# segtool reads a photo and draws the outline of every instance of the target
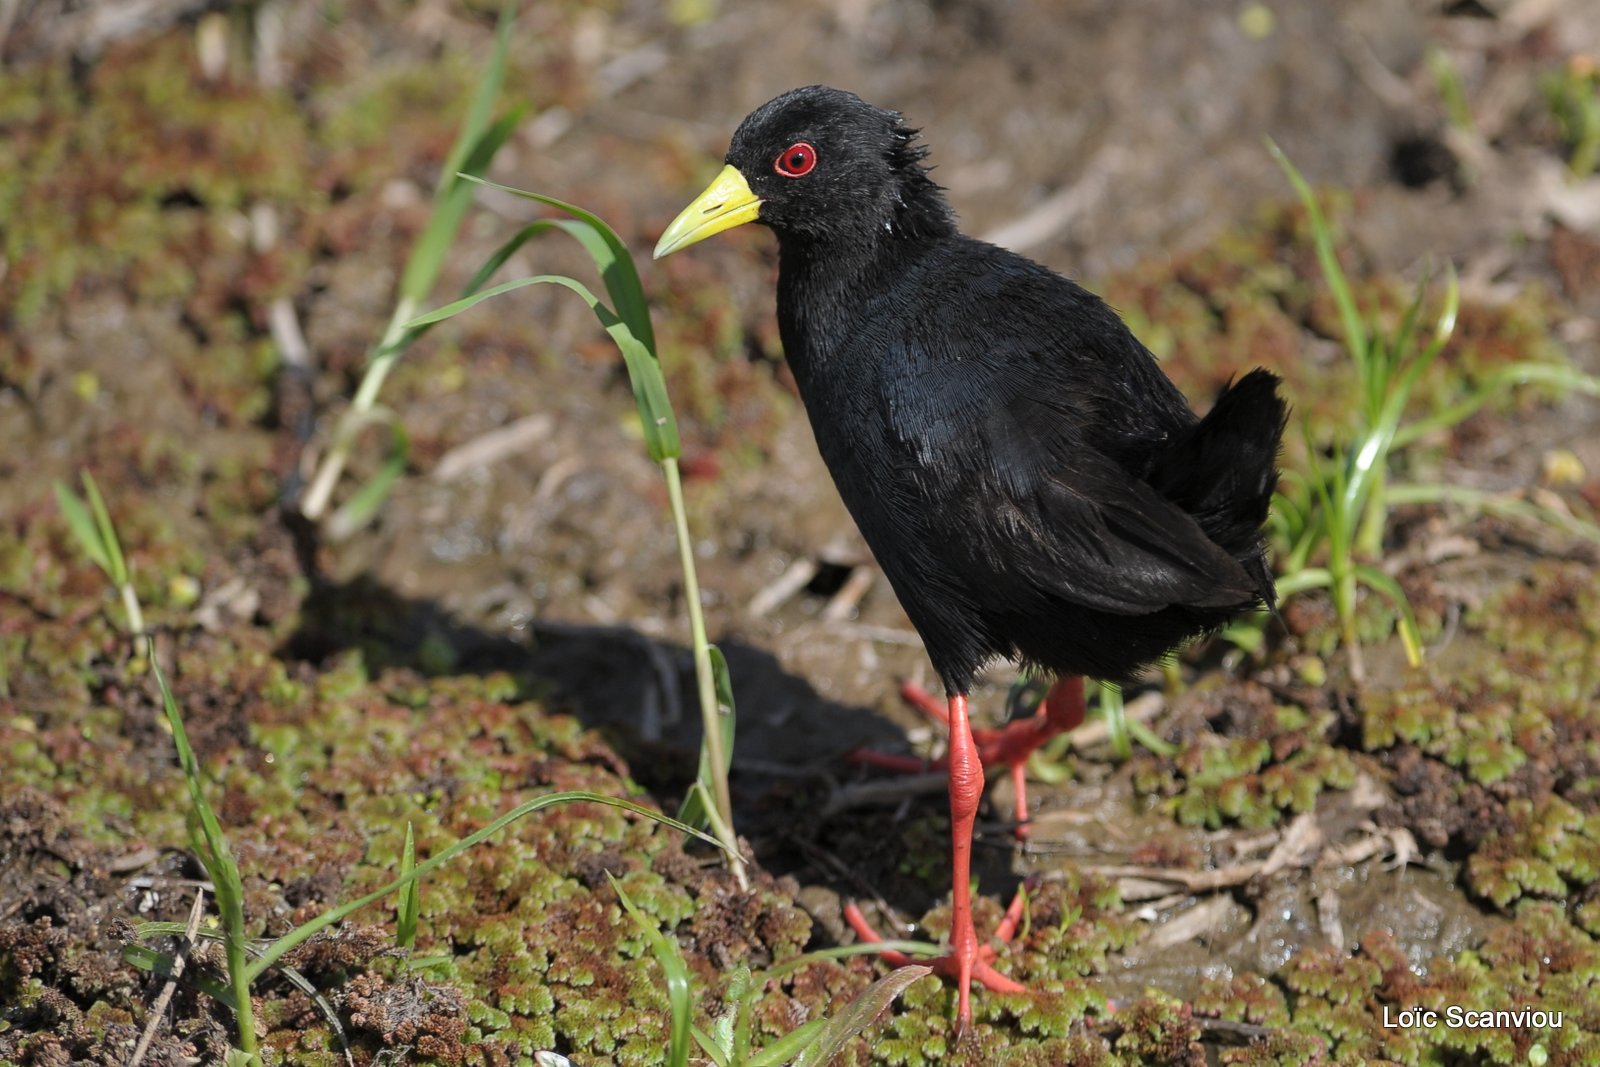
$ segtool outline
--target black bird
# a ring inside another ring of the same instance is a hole
[[[944,196],[922,163],[927,153],[900,115],[828,86],[787,91],[751,113],[735,131],[722,173],[669,225],[655,251],[656,259],[741,223],[757,221],[777,233],[780,258],[777,310],[782,340],[821,451],[839,491],[918,632],[946,689],[954,872],[951,948],[940,969],[958,980],[960,1025],[968,1024],[970,979],[1007,993],[1024,989],[992,968],[993,948],[977,940],[970,909],[970,836],[983,784],[982,763],[1007,762],[1020,779],[1021,760],[1044,739],[1082,720],[1082,675],[1121,681],[1183,643],[1275,598],[1261,542],[1285,415],[1275,376],[1258,368],[1231,385],[1201,419],[1112,309],[1084,288],[1030,260],[960,233]],[[974,738],[964,697],[981,665],[996,656],[1019,660],[1059,678],[1035,717]],[[1008,937],[1020,912],[1014,905],[999,935]],[[854,913],[862,937],[876,936]]]

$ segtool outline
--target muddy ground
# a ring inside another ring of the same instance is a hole
[[[0,23],[0,440],[0,1064],[126,1063],[161,984],[122,959],[140,921],[185,919],[201,870],[189,851],[182,782],[146,663],[131,653],[118,600],[72,541],[51,489],[91,469],[105,494],[247,885],[250,931],[266,938],[392,878],[407,821],[426,856],[541,790],[591,788],[674,809],[693,773],[697,730],[681,585],[661,477],[643,451],[625,375],[586,308],[566,294],[523,289],[442,326],[407,354],[382,396],[411,439],[407,469],[376,519],[339,538],[295,513],[393,305],[396,282],[493,36],[492,5],[268,2],[217,16],[191,4],[11,6]],[[489,176],[582,203],[610,220],[638,253],[685,442],[688,503],[711,632],[730,657],[738,712],[734,810],[761,875],[741,894],[708,852],[605,808],[539,812],[424,883],[416,960],[393,949],[393,909],[366,910],[288,959],[327,1005],[275,974],[255,990],[267,1056],[275,1063],[524,1063],[552,1048],[581,1066],[663,1062],[667,1011],[656,965],[622,916],[609,873],[690,958],[704,1023],[721,1010],[731,973],[846,941],[841,900],[875,903],[884,926],[937,940],[949,891],[942,784],[849,767],[840,757],[858,745],[934,753],[938,736],[895,696],[900,679],[933,682],[918,642],[833,492],[785,368],[773,321],[774,243],[753,226],[650,266],[655,235],[714,172],[738,118],[783,88],[823,80],[899,108],[922,129],[963,225],[1089,283],[1122,310],[1197,404],[1250,364],[1274,368],[1319,444],[1351,421],[1351,377],[1302,213],[1262,143],[1270,135],[1321,189],[1359,298],[1391,326],[1413,288],[1451,263],[1463,281],[1458,333],[1412,405],[1421,418],[1518,360],[1600,369],[1600,179],[1571,173],[1575,138],[1550,101],[1563,84],[1597,95],[1600,25],[1589,0],[1440,3],[904,2],[536,4],[519,13],[504,104],[530,108]],[[1394,479],[1483,491],[1493,508],[1417,503],[1394,510],[1381,562],[1411,596],[1429,655],[1408,668],[1381,600],[1361,604],[1366,682],[1357,685],[1325,599],[1292,597],[1258,648],[1211,641],[1127,696],[1172,753],[1117,758],[1093,724],[1031,786],[1036,821],[1025,849],[1009,833],[1009,787],[996,783],[979,827],[980,925],[1032,874],[1029,921],[1001,962],[1031,996],[977,995],[977,1026],[957,1044],[948,987],[924,978],[840,1063],[1600,1063],[1600,602],[1592,524],[1600,501],[1600,403],[1532,387],[1407,448]],[[760,1041],[841,1011],[882,965],[815,962],[764,992],[755,1019]],[[218,1062],[232,1015],[182,984],[145,1063]],[[443,301],[531,211],[523,201],[483,194],[437,288]],[[1562,1024],[1385,1030],[1385,1011],[1448,1007],[1563,1011]],[[504,273],[586,272],[582,255],[550,238],[517,254]],[[982,717],[1003,718],[1015,672],[999,664],[974,699]],[[369,430],[340,498],[379,468],[386,434]],[[1306,462],[1297,421],[1285,467]]]

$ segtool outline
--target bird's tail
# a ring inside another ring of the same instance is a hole
[[[1272,604],[1271,583],[1262,554],[1261,533],[1278,479],[1277,458],[1288,409],[1277,391],[1278,376],[1258,368],[1227,387],[1206,416],[1174,438],[1156,462],[1147,479],[1151,486],[1191,514],[1211,540],[1243,563],[1260,585],[1264,600]]]

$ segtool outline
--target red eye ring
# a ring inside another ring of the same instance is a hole
[[[792,145],[781,153],[774,161],[774,169],[779,175],[790,178],[799,178],[809,173],[817,164],[817,152],[811,144],[801,141]]]

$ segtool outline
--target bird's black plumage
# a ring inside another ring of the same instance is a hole
[[[849,509],[921,636],[948,692],[949,747],[952,854],[951,951],[932,966],[956,980],[960,1025],[968,1023],[971,982],[1008,994],[1026,990],[994,969],[995,949],[978,940],[970,903],[971,838],[987,762],[1012,768],[1019,822],[1027,817],[1021,771],[1030,751],[1083,718],[1082,674],[1115,680],[1273,596],[1259,536],[1274,484],[1284,410],[1272,374],[1254,370],[1232,385],[1200,419],[1117,315],[1086,289],[1021,256],[962,235],[910,129],[896,115],[836,89],[815,86],[786,93],[753,112],[735,132],[722,174],[666,229],[657,257],[743,222],[759,221],[777,232],[780,252],[778,312],[781,334],[822,454]],[[965,695],[979,666],[994,656],[1021,658],[1061,676],[1035,715],[997,730],[973,731]],[[1022,916],[1020,895],[996,933],[1004,941]],[[861,938],[878,938],[852,905],[844,915]]]
[[[1259,537],[1276,477],[1275,459],[1285,415],[1273,375],[1257,369],[1231,386],[1201,420],[1111,308],[1081,286],[1021,256],[961,234],[943,195],[922,164],[925,152],[899,116],[837,89],[815,86],[787,92],[752,113],[734,135],[727,158],[760,200],[759,221],[777,232],[780,251],[778,315],[782,339],[825,460],[846,503],[919,633],[948,691],[964,694],[981,664],[995,656],[1019,658],[1054,672],[1117,679],[1273,596]],[[800,178],[780,173],[781,154],[797,144],[814,150],[813,167]]]

